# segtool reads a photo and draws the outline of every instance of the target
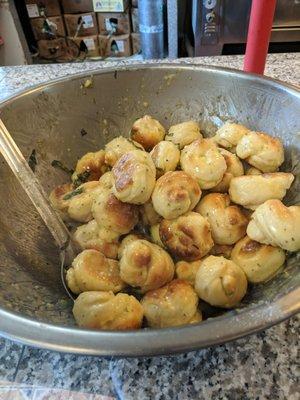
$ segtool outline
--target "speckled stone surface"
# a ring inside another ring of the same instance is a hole
[[[0,400],[63,400],[147,399],[164,399],[169,400],[204,399],[249,400],[247,399],[299,400],[300,378],[299,336],[300,320],[298,316],[258,334],[224,345],[178,356],[134,359],[125,359],[103,358],[68,355],[23,346],[4,339],[0,339]],[[103,68],[108,64],[93,63],[15,67],[0,67],[0,100],[32,85],[80,71],[91,71],[98,68]],[[295,54],[269,55],[266,75],[295,84],[300,85],[300,54]],[[203,64],[224,66],[232,68],[242,68],[242,57],[238,56],[204,58],[184,61]]]
[[[91,62],[68,64],[59,64],[39,65],[8,67],[0,67],[0,99],[7,97],[22,89],[54,79],[76,73],[87,71],[91,71],[109,66],[120,65],[125,65],[129,62],[122,61],[118,62]],[[273,54],[269,54],[265,74],[280,80],[296,84],[300,84],[300,53],[280,54],[282,55]],[[243,64],[243,56],[219,56],[217,57],[206,57],[191,59],[184,59],[184,62],[209,65],[222,66],[232,68],[241,69]]]

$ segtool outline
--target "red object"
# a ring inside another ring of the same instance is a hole
[[[275,9],[276,4],[276,0],[252,0],[250,19],[249,25],[245,58],[244,59],[244,71],[260,74],[263,74],[265,66],[271,32]]]

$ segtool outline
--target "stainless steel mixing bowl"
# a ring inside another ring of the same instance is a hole
[[[285,169],[294,171],[298,176],[286,201],[290,204],[299,202],[300,106],[300,92],[294,88],[275,81],[231,70],[188,65],[157,65],[153,64],[107,69],[94,72],[92,77],[85,74],[74,75],[42,85],[14,96],[0,105],[2,118],[26,157],[35,149],[37,161],[36,174],[48,192],[56,185],[70,178],[67,174],[51,166],[52,159],[59,160],[69,167],[74,166],[76,159],[86,152],[97,149],[114,137],[121,134],[126,136],[133,121],[146,113],[157,117],[167,127],[171,124],[191,118],[201,121],[203,131],[210,136],[221,122],[228,119],[237,120],[253,129],[265,131],[282,139],[286,147]],[[91,331],[75,327],[71,312],[72,302],[67,298],[60,280],[58,251],[50,234],[2,158],[0,172],[0,330],[2,335],[29,344],[56,350],[78,353],[106,355],[126,355],[131,356],[170,353],[194,349],[231,340],[257,331],[279,322],[300,310],[300,282],[299,259],[297,254],[290,255],[284,272],[269,283],[252,287],[240,308],[197,325],[161,330],[150,329],[126,332]]]

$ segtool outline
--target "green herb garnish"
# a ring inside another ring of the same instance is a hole
[[[63,200],[68,200],[74,197],[75,196],[76,196],[83,193],[84,191],[84,189],[83,188],[79,188],[75,190],[66,194],[63,198]]]
[[[37,150],[33,149],[30,156],[29,157],[28,164],[32,171],[35,172],[36,167],[37,163],[36,155],[36,151]]]
[[[90,175],[90,171],[84,171],[84,172],[77,175],[73,182],[74,186],[77,187],[84,183],[88,181]]]
[[[51,166],[57,168],[58,168],[65,172],[69,174],[73,174],[74,170],[68,168],[64,165],[63,164],[61,161],[57,160],[53,160],[51,163]]]

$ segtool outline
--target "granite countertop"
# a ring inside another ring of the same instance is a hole
[[[102,358],[71,355],[36,349],[14,343],[8,340],[0,339],[0,399],[11,400],[55,400],[62,399],[83,400],[126,399],[181,399],[226,399],[230,400],[265,399],[285,399],[294,400],[299,399],[299,338],[300,318],[296,316],[287,321],[258,334],[224,345],[172,357],[163,357],[134,359]],[[78,64],[60,64],[8,67],[0,67],[0,100],[26,87],[75,72],[93,70],[106,65],[100,62]],[[266,75],[285,81],[300,85],[300,54],[273,54],[268,57]],[[185,61],[203,64],[242,68],[242,56],[224,56],[222,57],[206,57]]]

